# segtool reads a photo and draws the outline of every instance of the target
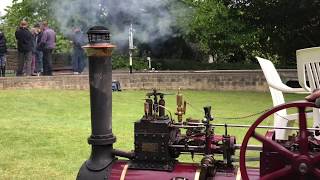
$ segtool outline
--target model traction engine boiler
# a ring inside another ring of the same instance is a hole
[[[198,119],[189,118],[183,121],[183,116],[186,111],[186,104],[179,90],[177,97],[177,107],[176,111],[177,121],[173,118],[171,113],[166,114],[165,94],[154,90],[146,95],[144,106],[144,113],[141,119],[134,123],[134,152],[129,152],[113,149],[113,143],[117,140],[112,133],[112,72],[111,53],[114,46],[110,44],[110,36],[107,27],[97,26],[88,30],[89,45],[85,46],[89,59],[89,73],[92,135],[87,139],[92,148],[90,158],[82,165],[77,176],[77,180],[97,180],[102,179],[119,180],[189,180],[198,179],[202,180],[213,179],[276,179],[280,178],[293,179],[320,179],[320,146],[319,141],[313,137],[318,132],[318,128],[307,128],[306,109],[319,107],[314,102],[320,95],[320,91],[309,96],[306,101],[293,102],[273,108],[264,113],[250,126],[244,125],[212,124],[213,119],[210,106],[203,107],[204,118]],[[297,109],[299,117],[299,127],[273,127],[260,125],[265,119],[277,112],[289,108]],[[260,168],[251,168],[246,166],[248,150],[260,151]],[[249,128],[241,145],[236,143],[236,137],[228,134],[227,129],[232,128]],[[279,129],[294,130],[295,134],[289,136],[287,140],[276,140],[272,129]],[[179,162],[176,158],[185,153],[202,156],[200,162],[188,163]],[[224,135],[216,135],[213,128],[217,128],[222,125],[225,129]],[[261,142],[262,146],[247,145],[251,137]],[[239,167],[233,160],[237,149],[240,149]],[[271,129],[264,134],[260,134],[257,129]],[[128,158],[126,160],[120,160],[116,157]],[[222,158],[215,158],[219,154]]]

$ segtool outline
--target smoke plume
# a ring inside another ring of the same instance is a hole
[[[187,11],[187,10],[182,3],[173,2],[170,0],[66,0],[56,0],[52,2],[53,15],[58,22],[60,27],[60,31],[66,34],[70,33],[73,27],[81,27],[85,32],[90,26],[103,25],[110,29],[112,36],[112,40],[121,46],[127,44],[128,40],[128,30],[132,22],[135,32],[134,37],[141,42],[152,42],[158,39],[165,39],[177,35],[177,30],[173,27],[177,27],[179,17],[183,17]]]

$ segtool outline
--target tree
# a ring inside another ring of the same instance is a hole
[[[62,42],[65,42],[63,36],[66,37],[70,36],[71,30],[75,27],[80,27],[85,31],[95,25],[103,25],[109,28],[112,34],[112,38],[117,44],[119,49],[124,47],[127,48],[127,40],[128,28],[132,22],[137,32],[135,37],[139,40],[137,42],[152,44],[176,36],[176,24],[174,23],[175,19],[173,14],[180,11],[179,0],[172,1],[172,0],[153,1],[145,0],[124,0],[120,1],[116,0],[57,0],[53,1],[45,0],[21,0],[23,1],[14,0],[12,7],[8,9],[7,15],[3,17],[5,24],[9,29],[9,34],[12,38],[15,30],[21,19],[27,19],[31,25],[42,20],[49,20],[50,24],[59,34],[58,45]],[[9,42],[12,46],[16,45],[13,38]],[[58,49],[59,50],[64,48],[59,46]]]
[[[2,17],[4,30],[8,39],[8,47],[16,47],[16,42],[14,34],[19,25],[20,21],[24,19],[28,21],[30,28],[35,24],[45,20],[49,21],[50,25],[56,30],[58,30],[58,25],[53,16],[51,16],[52,12],[51,13],[52,9],[50,8],[52,1],[46,0],[24,0],[20,1],[14,0],[12,6],[6,10],[7,14]],[[68,51],[70,45],[67,39],[58,31],[57,38],[57,46],[56,51],[59,52],[64,51]]]
[[[230,62],[238,62],[249,61],[252,57],[252,52],[259,46],[256,42],[258,33],[254,30],[249,28],[245,23],[241,21],[240,16],[241,11],[231,9],[227,6],[222,1],[218,0],[197,0],[199,1],[190,0],[189,3],[193,8],[195,12],[190,25],[190,40],[199,44],[201,50],[202,50],[208,54],[218,56],[217,60],[221,62],[227,61]]]
[[[295,50],[315,46],[319,46],[320,42],[320,0],[315,0],[311,1],[307,0],[226,0],[225,2],[233,9],[242,12],[242,20],[257,30],[261,31],[258,41],[259,41],[264,51],[267,52],[279,55],[281,60],[281,64],[286,64],[294,62],[295,56]]]

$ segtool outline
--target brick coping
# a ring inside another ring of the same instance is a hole
[[[142,72],[130,74],[127,72],[116,71],[112,73],[113,80],[120,81],[122,89],[131,89],[138,90],[151,89],[155,88],[168,90],[182,88],[180,89],[201,90],[222,90],[251,91],[268,91],[268,87],[264,76],[261,70],[218,70],[214,71],[205,72],[201,71],[179,71],[169,72],[165,71],[157,72]],[[88,74],[79,75],[67,74],[58,74],[60,75],[49,76],[0,77],[0,89],[58,89],[85,90],[89,90],[89,78]],[[278,70],[284,83],[289,80],[297,80],[297,74],[296,70]]]

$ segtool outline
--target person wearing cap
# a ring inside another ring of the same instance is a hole
[[[16,30],[15,34],[16,40],[17,38],[18,54],[18,68],[16,74],[17,76],[21,76],[25,74],[25,75],[29,76],[33,75],[32,74],[31,68],[32,58],[33,37],[30,31],[28,29],[28,22],[24,20],[23,19],[20,23],[20,27]]]
[[[43,33],[41,39],[40,45],[43,50],[43,75],[50,76],[52,76],[52,53],[56,46],[56,34],[54,30],[50,28],[49,28],[47,20],[42,23],[42,27]]]

